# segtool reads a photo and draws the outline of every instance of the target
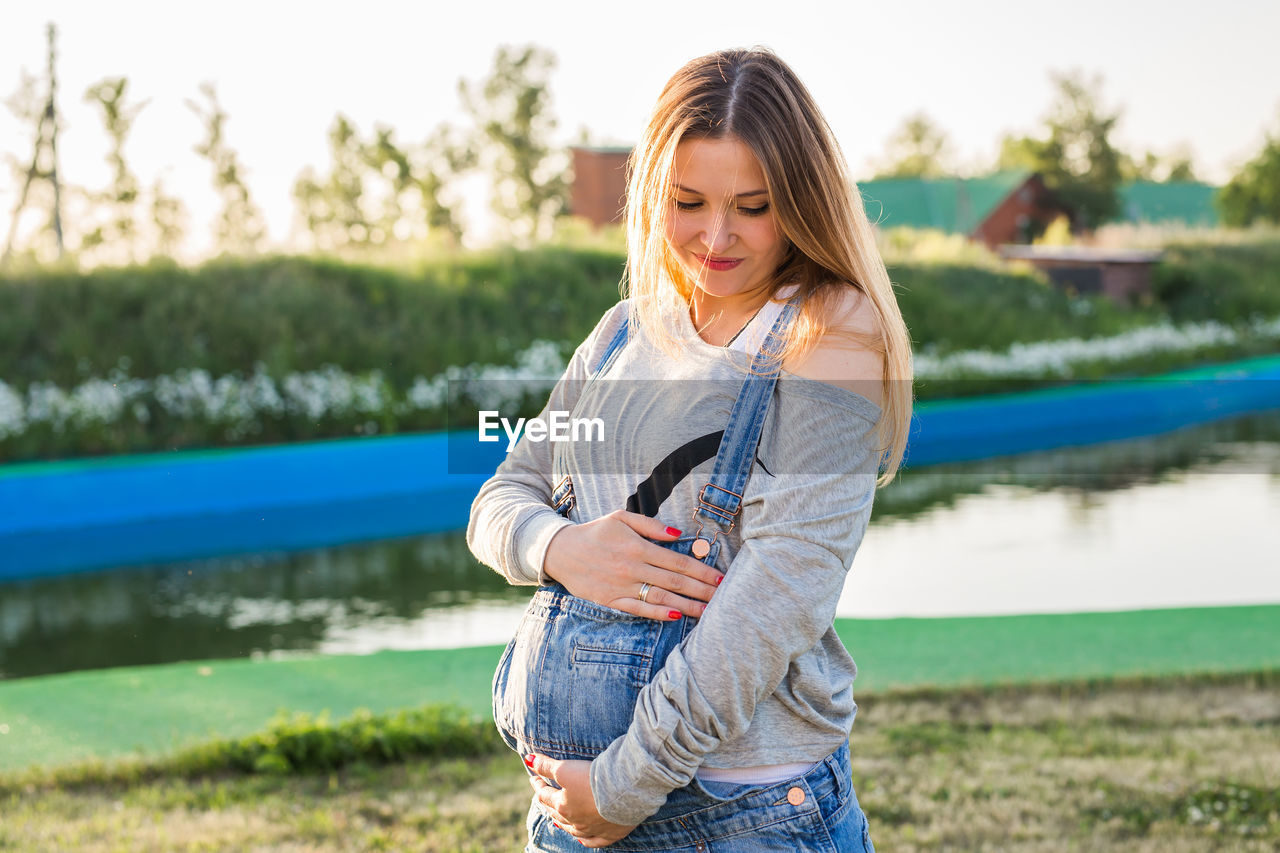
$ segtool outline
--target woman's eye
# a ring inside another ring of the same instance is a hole
[[[739,207],[738,209],[740,213],[750,216],[757,216],[765,214],[769,208],[768,204],[762,206],[749,208],[747,207]]]
[[[701,206],[701,202],[688,202],[676,201],[676,205],[679,210],[686,211],[690,211],[698,209]]]

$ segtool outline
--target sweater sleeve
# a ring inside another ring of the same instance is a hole
[[[476,558],[504,576],[511,584],[534,585],[550,581],[541,568],[552,536],[571,523],[551,508],[553,460],[553,444],[548,441],[534,442],[522,438],[499,466],[493,476],[483,484],[472,504],[466,536],[468,546]],[[572,411],[587,379],[628,314],[627,300],[622,300],[605,314],[588,337],[577,349],[539,416],[546,419],[551,411]]]
[[[758,703],[777,689],[793,660],[815,646],[832,624],[848,571],[870,518],[879,458],[874,448],[874,425],[879,410],[868,400],[832,385],[783,377],[792,399],[772,408],[759,451],[773,475],[757,469],[748,483],[740,516],[742,543],[720,587],[690,637],[670,654],[658,675],[641,691],[630,728],[593,761],[589,777],[597,806],[603,818],[622,825],[637,825],[660,808],[671,790],[688,784],[705,757],[722,742],[746,731]]]

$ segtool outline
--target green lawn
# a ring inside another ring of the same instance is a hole
[[[136,754],[155,757],[207,739],[236,737],[262,730],[278,710],[317,712],[327,709],[335,720],[347,717],[360,707],[379,712],[434,703],[452,703],[479,714],[489,714],[490,679],[502,648],[491,646],[465,649],[378,653],[364,656],[323,656],[278,660],[225,660],[89,671],[0,682],[0,771]],[[1076,614],[962,618],[837,620],[837,629],[860,667],[855,691],[860,694],[896,688],[1028,683],[1075,679],[1241,672],[1280,669],[1280,605]]]

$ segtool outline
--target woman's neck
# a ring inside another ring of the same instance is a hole
[[[695,286],[690,302],[690,317],[701,339],[714,346],[726,346],[750,321],[768,300],[769,294],[767,290],[724,297],[711,296]]]

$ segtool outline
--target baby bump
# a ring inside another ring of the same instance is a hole
[[[493,681],[494,720],[508,745],[520,752],[534,751],[561,759],[591,759],[628,730],[640,692],[661,668],[667,656],[697,624],[690,616],[674,621],[654,621],[572,596],[559,583],[540,588],[534,595],[513,638],[503,653]],[[688,541],[676,543],[659,543],[687,553]],[[714,550],[705,560],[710,564],[716,556]]]

